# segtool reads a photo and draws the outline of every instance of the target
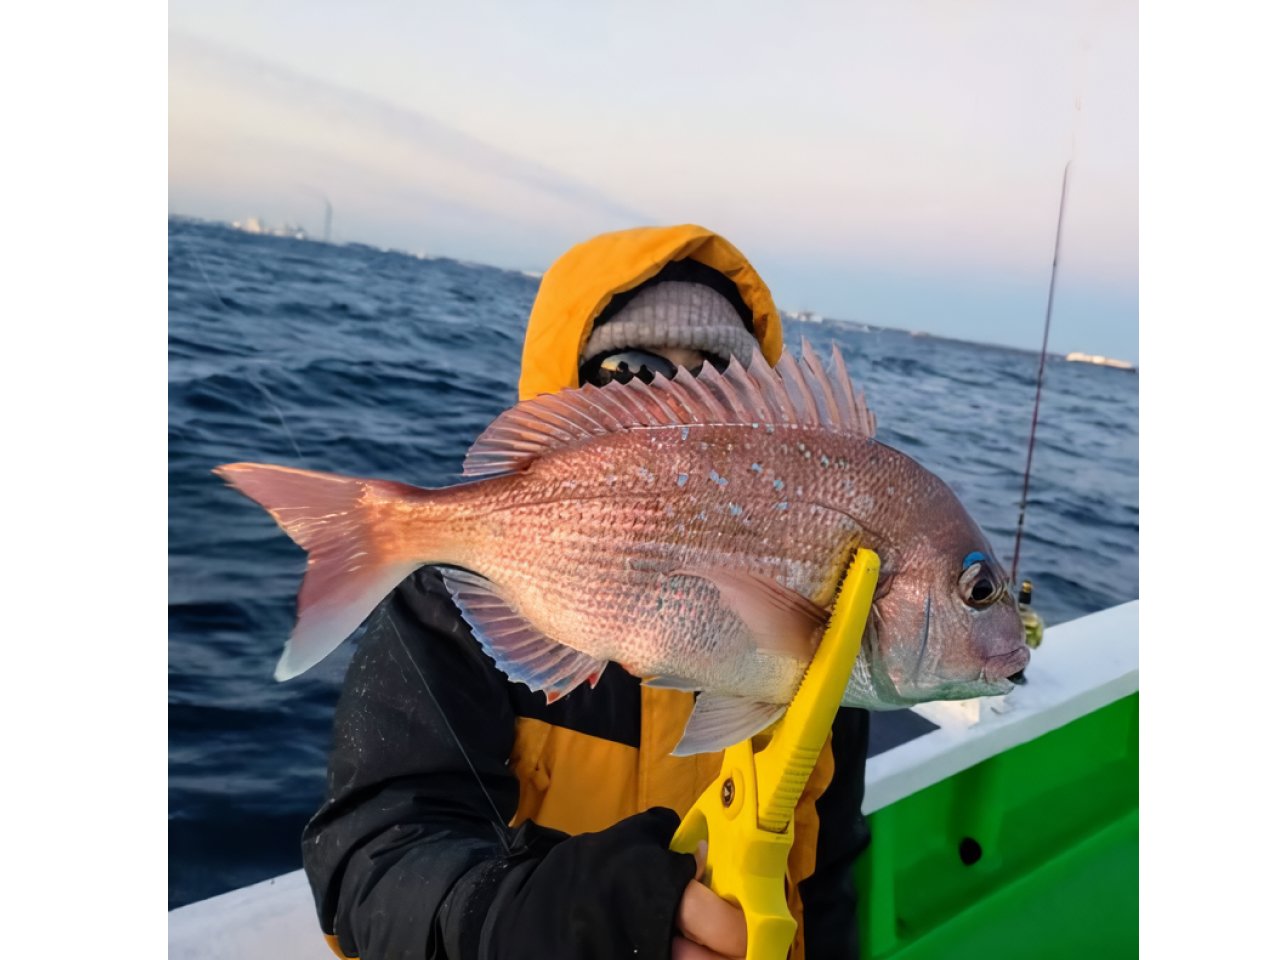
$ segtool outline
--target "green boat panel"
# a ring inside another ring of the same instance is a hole
[[[941,960],[1078,957],[1101,958],[1136,956],[1138,941],[1138,694],[1134,693],[881,809],[869,816],[873,842],[856,869],[862,912],[862,956],[868,960]]]

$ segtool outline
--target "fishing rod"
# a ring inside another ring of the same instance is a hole
[[[1047,353],[1047,346],[1051,322],[1060,254],[1065,205],[1068,190],[1071,160],[1068,160],[1063,171],[1053,257],[1036,388],[1031,425],[1011,570],[1010,581],[1016,583],[1021,544],[1028,498],[1032,459],[1042,391]]]

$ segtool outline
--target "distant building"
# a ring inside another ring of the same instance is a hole
[[[275,227],[264,224],[259,217],[249,217],[242,221],[233,221],[231,225],[235,229],[248,233],[284,237],[289,237],[300,240],[308,239],[305,229],[299,226],[286,223]]]
[[[1132,371],[1136,369],[1132,363],[1099,355],[1094,355],[1078,352],[1067,353],[1065,359],[1070,362],[1084,362],[1123,370]]]
[[[822,323],[824,319],[822,315],[812,311],[805,310],[797,311],[782,310],[781,313],[783,317],[789,320],[799,322]]]

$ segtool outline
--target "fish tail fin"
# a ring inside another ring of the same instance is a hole
[[[266,464],[236,463],[217,467],[213,473],[267,510],[279,525],[308,555],[306,573],[298,595],[297,621],[275,671],[276,680],[292,679],[320,661],[345,640],[399,582],[423,564],[441,559],[432,555],[429,518],[421,529],[406,529],[406,503],[424,503],[434,497],[431,491],[399,483],[360,479]]]

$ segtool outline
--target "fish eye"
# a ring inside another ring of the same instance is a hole
[[[965,604],[976,609],[984,608],[995,603],[1005,595],[1007,586],[987,556],[979,552],[975,552],[968,555],[965,559],[958,583],[961,597]]]

